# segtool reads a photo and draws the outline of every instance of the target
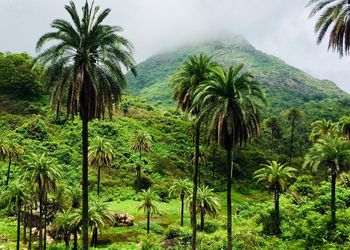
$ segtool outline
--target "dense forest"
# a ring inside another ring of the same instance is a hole
[[[52,31],[43,35],[37,42],[38,55],[6,52],[0,54],[0,249],[137,249],[149,250],[168,249],[350,249],[350,108],[350,95],[342,91],[331,81],[317,79],[275,57],[257,50],[241,36],[227,35],[158,54],[137,65],[134,61],[132,44],[120,35],[121,27],[103,24],[110,11],[85,3],[81,13],[73,1],[65,7],[71,20],[56,19],[51,24]],[[349,52],[350,44],[345,46],[333,39],[347,35],[333,30],[329,46],[343,55]],[[316,30],[321,40],[329,26],[329,20],[321,17]],[[328,6],[324,1],[311,1],[315,6],[313,16]]]

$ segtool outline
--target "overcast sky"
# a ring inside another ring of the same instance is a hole
[[[344,58],[340,59],[336,53],[327,51],[327,44],[316,45],[316,38],[313,30],[314,20],[308,20],[309,9],[305,8],[308,0],[182,0],[95,0],[95,3],[104,8],[111,8],[112,12],[107,20],[108,23],[122,26],[124,30],[123,34],[135,45],[135,59],[139,62],[160,51],[173,48],[195,40],[203,39],[217,36],[220,32],[230,32],[242,35],[258,49],[279,57],[288,63],[301,69],[319,78],[333,80],[343,89],[350,93],[350,58]],[[0,51],[26,52],[35,55],[35,44],[40,35],[50,30],[49,25],[54,18],[68,18],[63,7],[69,1],[63,0],[0,0]],[[80,5],[85,1],[77,0],[75,4]]]

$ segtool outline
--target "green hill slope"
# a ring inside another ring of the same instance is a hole
[[[160,105],[169,107],[173,106],[172,95],[173,86],[170,82],[170,78],[181,64],[190,55],[202,53],[212,55],[214,60],[225,65],[236,65],[243,62],[246,66],[246,69],[252,72],[262,84],[267,94],[272,112],[279,112],[291,106],[309,110],[321,104],[326,110],[325,114],[329,113],[329,102],[336,111],[337,102],[344,99],[348,99],[349,95],[339,89],[333,82],[326,80],[319,80],[298,69],[287,64],[276,57],[267,54],[257,50],[243,38],[239,36],[227,36],[219,39],[191,45],[153,56],[138,65],[138,76],[136,79],[128,74],[129,88],[130,93],[136,95]]]

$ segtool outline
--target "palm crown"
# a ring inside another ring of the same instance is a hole
[[[37,58],[37,63],[44,65],[45,70],[46,82],[53,84],[52,102],[59,107],[64,98],[67,104],[67,114],[76,115],[79,111],[86,112],[87,119],[104,117],[105,107],[111,112],[113,103],[120,101],[121,89],[125,84],[125,80],[123,72],[123,66],[135,73],[134,66],[134,62],[131,55],[132,47],[129,41],[117,34],[123,30],[117,26],[102,25],[102,23],[110,12],[110,8],[98,13],[99,7],[89,6],[88,1],[83,8],[83,17],[79,16],[75,5],[72,0],[65,8],[72,19],[72,23],[62,19],[57,19],[52,22],[51,26],[55,31],[44,34],[37,42],[37,50],[41,51],[46,44],[54,42],[54,45],[40,53]],[[80,106],[84,106],[82,110]]]
[[[113,147],[110,142],[109,142],[103,138],[99,137],[97,137],[92,144],[89,149],[89,164],[96,167],[107,166],[111,166],[112,164],[114,154],[113,151]]]

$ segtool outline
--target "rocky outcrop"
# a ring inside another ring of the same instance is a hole
[[[116,227],[127,227],[134,226],[134,217],[131,215],[127,213],[123,213],[119,212],[114,214],[114,222],[113,226]]]

